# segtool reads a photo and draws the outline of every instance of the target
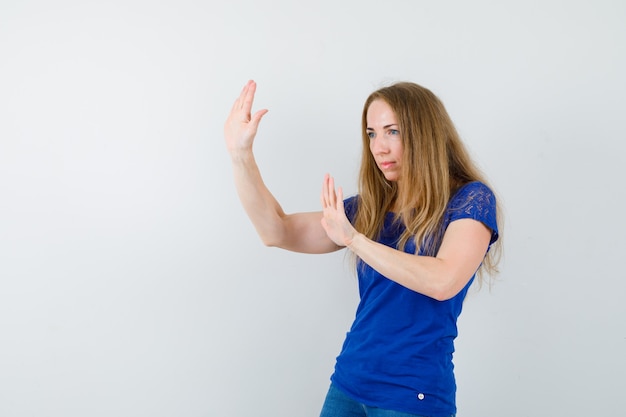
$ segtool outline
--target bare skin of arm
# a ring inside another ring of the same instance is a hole
[[[326,175],[321,196],[321,202],[324,214],[322,224],[328,235],[335,243],[348,247],[361,259],[384,276],[410,289],[440,301],[452,298],[467,284],[480,265],[488,249],[491,232],[483,223],[470,219],[463,219],[452,222],[445,232],[441,246],[435,257],[413,255],[394,249],[369,239],[354,229],[345,214],[342,189],[336,191],[332,177]]]
[[[240,95],[233,105],[224,127],[224,134],[227,148],[231,157],[235,184],[241,202],[247,214],[264,244],[302,253],[326,253],[341,249],[328,237],[321,224],[322,212],[286,214],[265,184],[255,160],[252,148],[260,121],[268,111],[264,109],[251,114],[256,86],[255,81],[249,81],[244,87]]]
[[[386,246],[369,239],[354,229],[345,214],[342,188],[335,189],[333,178],[326,174],[323,182],[321,200],[323,211],[317,212],[286,214],[264,183],[253,155],[252,146],[260,121],[268,110],[260,110],[252,115],[251,111],[257,84],[250,80],[245,86],[232,108],[224,129],[226,144],[231,157],[235,183],[240,200],[264,244],[302,253],[327,253],[346,247],[353,251],[356,255],[384,276],[410,289],[438,300],[445,300],[453,297],[463,288],[480,265],[488,248],[490,237],[490,230],[480,222],[469,219],[458,220],[451,223],[446,231],[438,254],[434,257],[412,255]]]

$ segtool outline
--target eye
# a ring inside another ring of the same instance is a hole
[[[396,129],[390,129],[389,132],[390,135],[398,135],[401,133]]]
[[[368,133],[367,131],[367,135],[369,139],[374,139],[375,137],[375,133],[373,131],[369,131]]]

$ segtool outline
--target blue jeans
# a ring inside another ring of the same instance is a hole
[[[331,384],[321,411],[320,417],[425,417],[413,414],[371,407],[357,402],[346,395],[333,384]]]

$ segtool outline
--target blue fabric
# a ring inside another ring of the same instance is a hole
[[[321,412],[319,417],[424,417],[414,414],[406,413],[390,410],[367,406],[357,402],[352,399],[331,383]]]
[[[474,276],[455,297],[446,301],[438,301],[397,284],[383,276],[366,264],[361,264],[358,268],[360,300],[353,325],[347,335],[331,379],[336,386],[354,400],[369,406],[434,417],[443,417],[456,414],[456,385],[453,370],[454,339],[457,335],[457,319],[461,312],[463,301]],[[492,231],[491,244],[498,239],[496,217],[495,196],[487,186],[477,181],[461,187],[450,200],[443,221],[443,231],[454,220],[469,218],[482,222]],[[379,242],[395,248],[404,227],[395,223],[393,213],[388,213]],[[359,197],[349,197],[345,202],[347,216],[353,221]],[[405,248],[406,252],[415,253],[415,243],[409,240]]]

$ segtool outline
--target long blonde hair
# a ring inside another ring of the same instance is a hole
[[[363,147],[359,181],[359,200],[354,227],[370,239],[376,239],[382,230],[385,214],[395,207],[396,219],[403,222],[406,229],[399,239],[399,249],[403,250],[409,239],[414,239],[417,252],[423,245],[426,255],[435,256],[440,245],[443,233],[441,225],[447,204],[456,190],[463,185],[473,181],[480,181],[488,185],[486,180],[469,155],[441,101],[430,90],[413,83],[401,82],[380,89],[372,93],[365,102],[362,115],[362,135]],[[403,144],[403,158],[401,170],[402,186],[386,180],[383,174],[378,168],[369,147],[370,141],[367,130],[367,111],[374,100],[382,100],[390,106],[396,116]],[[490,249],[480,269],[494,276],[497,271],[501,244],[499,239]],[[499,209],[496,216],[501,217]]]

